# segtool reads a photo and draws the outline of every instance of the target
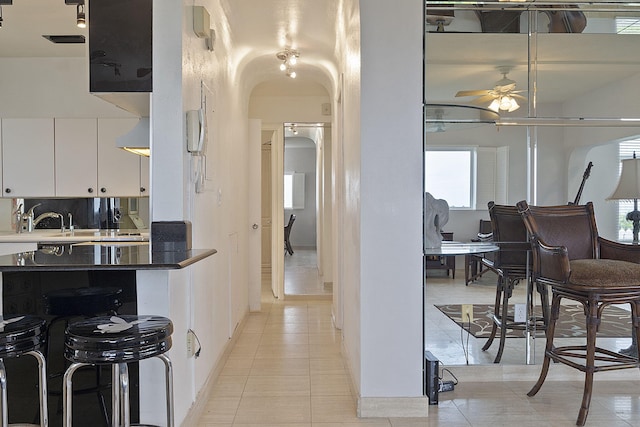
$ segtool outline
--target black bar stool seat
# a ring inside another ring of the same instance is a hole
[[[45,347],[46,339],[46,320],[35,316],[26,315],[24,316],[4,317],[0,316],[0,357],[1,423],[2,427],[8,426],[7,384],[6,370],[3,359],[8,358],[15,358],[25,355],[33,356],[38,361],[39,375],[39,400],[40,426],[48,426],[47,392],[46,375],[46,362],[41,350]]]
[[[156,356],[164,353],[170,349],[173,326],[171,321],[165,317],[150,316],[122,315],[120,316],[110,316],[96,317],[72,323],[67,327],[65,341],[65,357],[72,362],[95,364],[104,364],[123,363],[140,360]]]
[[[49,395],[54,396],[62,396],[61,380],[68,365],[63,355],[62,347],[58,347],[54,343],[62,342],[63,335],[69,322],[80,319],[104,315],[116,315],[122,304],[122,289],[114,286],[97,286],[93,287],[64,288],[50,291],[43,295],[44,310],[47,315],[53,316],[49,323],[49,339],[45,353],[49,364],[49,375],[50,381],[56,381],[49,383]],[[108,411],[103,391],[110,388],[110,383],[104,381],[100,366],[95,366],[95,383],[81,387],[77,387],[73,392],[77,394],[86,394],[95,393],[106,423],[109,423]],[[58,413],[62,412],[62,403],[60,399]]]
[[[171,348],[173,327],[171,320],[162,316],[121,315],[95,317],[70,323],[65,332],[65,345],[64,356],[72,363],[65,372],[63,384],[64,413],[65,426],[71,426],[72,416],[72,375],[80,367],[90,365],[112,365],[112,425],[130,426],[129,399],[129,384],[127,363],[155,357],[161,359],[165,365],[166,402],[167,414],[167,426],[173,427],[174,421],[172,369],[170,359],[164,354]]]

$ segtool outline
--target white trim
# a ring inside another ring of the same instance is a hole
[[[429,409],[428,411],[429,403],[427,396],[419,397],[360,397],[358,400],[358,418],[381,417],[416,417],[414,418],[428,417]]]

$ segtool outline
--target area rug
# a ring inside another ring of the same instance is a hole
[[[452,304],[450,305],[435,305],[439,310],[474,337],[481,338],[489,336],[492,328],[492,321],[493,305],[473,304],[473,323],[461,322],[461,304]],[[555,336],[559,338],[580,337],[586,337],[585,320],[584,312],[581,305],[562,305],[559,320],[556,325]],[[597,335],[601,337],[630,337],[631,327],[630,312],[615,306],[609,306],[604,309],[601,324]],[[515,330],[507,330],[507,337],[524,337],[524,331]],[[511,305],[510,315],[513,309]]]

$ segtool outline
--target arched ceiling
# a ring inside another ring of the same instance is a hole
[[[331,94],[332,82],[336,75],[336,26],[339,4],[339,0],[222,0],[231,33],[233,48],[241,57],[235,59],[250,90],[259,84],[264,89],[265,84],[275,86],[279,93],[295,93],[296,87],[302,87],[308,84],[319,83]],[[301,52],[296,67],[297,75],[296,79],[288,78],[279,68],[280,63],[275,54],[285,48],[292,48]]]

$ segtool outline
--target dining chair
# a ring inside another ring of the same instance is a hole
[[[482,263],[482,258],[485,257],[492,258],[492,254],[470,254],[465,256],[465,285],[467,286],[471,283],[477,280],[485,273],[490,270]],[[487,242],[493,240],[492,233],[492,228],[491,221],[480,219],[479,222],[479,230],[476,238],[470,240],[473,242]]]
[[[482,262],[488,268],[497,273],[496,294],[492,319],[493,323],[490,335],[482,349],[484,351],[488,350],[500,330],[499,345],[494,362],[498,364],[501,360],[508,330],[544,329],[545,325],[545,315],[548,311],[548,295],[545,287],[538,288],[541,301],[543,315],[538,317],[531,316],[527,319],[516,321],[514,314],[510,314],[509,303],[516,285],[521,281],[528,281],[531,276],[527,274],[531,258],[528,253],[530,249],[527,236],[527,231],[521,216],[515,205],[499,205],[491,201],[488,206],[493,232],[493,241],[501,248],[492,254],[493,258],[483,258]],[[526,313],[533,313],[533,288],[532,283],[527,283],[527,288],[529,308]]]
[[[290,242],[290,235],[292,227],[293,224],[296,218],[296,215],[292,214],[291,213],[288,223],[284,228],[284,232],[285,252],[290,254],[288,255],[293,255],[294,252],[292,246]]]
[[[585,373],[584,390],[576,424],[580,426],[585,424],[592,396],[593,376],[596,372],[639,367],[638,355],[625,355],[597,346],[596,340],[603,310],[611,304],[630,304],[632,328],[636,338],[640,338],[640,246],[618,243],[598,236],[593,205],[590,201],[585,205],[531,206],[525,201],[519,201],[517,206],[529,234],[533,255],[532,278],[540,285],[550,287],[553,294],[549,322],[546,332],[546,341],[544,358],[539,379],[527,395],[532,397],[541,389],[549,370],[550,362],[562,363]],[[554,333],[563,297],[583,304],[586,324],[586,345],[554,345]]]

